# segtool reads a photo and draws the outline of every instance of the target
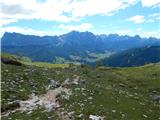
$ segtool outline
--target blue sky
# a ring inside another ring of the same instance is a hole
[[[160,38],[160,4],[159,0],[0,0],[0,36],[2,36],[4,32],[8,31],[9,32],[16,32],[26,34],[41,35],[39,36],[48,35],[58,35],[63,34],[69,32],[73,30],[80,31],[88,31],[92,32],[96,34],[110,34],[117,33],[121,35],[129,35],[133,36],[137,34],[143,37],[155,37]]]

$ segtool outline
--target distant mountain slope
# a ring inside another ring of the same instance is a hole
[[[101,61],[105,65],[107,65],[115,67],[124,67],[135,66],[139,66],[149,63],[153,63],[160,62],[160,46],[147,46],[149,47],[136,48],[127,50],[113,55],[108,58],[107,58]]]
[[[105,57],[109,55],[114,52],[114,53],[132,48],[141,47],[143,47],[147,45],[160,45],[160,40],[155,38],[147,38],[149,39],[139,37],[138,35],[133,37],[127,36],[120,36],[116,34],[106,35],[94,35],[93,33],[89,32],[81,32],[74,31],[58,36],[45,36],[43,37],[31,35],[25,35],[17,33],[5,33],[1,40],[1,44],[2,52],[4,52],[14,54],[21,56],[26,56],[32,59],[32,61],[53,62],[61,61],[66,62],[71,61],[85,63],[92,63],[99,59],[100,58],[96,56],[103,56]]]

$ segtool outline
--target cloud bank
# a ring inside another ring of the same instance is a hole
[[[111,0],[113,1],[107,0],[100,0],[102,1],[96,0],[47,0],[44,2],[39,2],[35,0],[0,0],[0,18],[3,19],[7,18],[14,19],[39,19],[51,21],[53,20],[57,21],[64,22],[76,21],[83,17],[87,16],[100,15],[108,15],[112,14],[121,9],[123,9],[132,5],[136,3],[136,0],[130,0],[129,2],[126,0]]]

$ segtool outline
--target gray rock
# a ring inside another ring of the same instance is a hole
[[[153,100],[157,102],[160,102],[160,95],[156,95],[152,97]]]

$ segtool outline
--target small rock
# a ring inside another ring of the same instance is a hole
[[[125,85],[121,83],[120,82],[119,86],[124,87],[125,87]]]
[[[153,100],[157,102],[160,102],[160,95],[156,95],[152,97]]]
[[[87,98],[90,100],[91,100],[94,98],[92,97]]]
[[[100,75],[98,74],[95,76],[98,78],[100,78]]]
[[[144,114],[143,113],[143,117],[148,118],[148,116]]]
[[[77,116],[79,117],[80,118],[81,118],[85,115],[81,114]]]
[[[89,119],[94,120],[103,120],[103,117],[99,116],[91,115],[90,114]]]
[[[112,110],[113,113],[117,112],[115,111],[117,110]]]

